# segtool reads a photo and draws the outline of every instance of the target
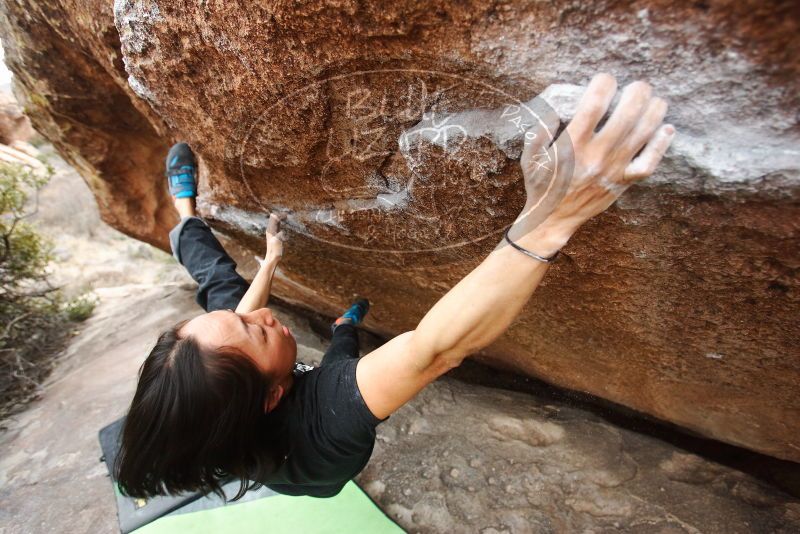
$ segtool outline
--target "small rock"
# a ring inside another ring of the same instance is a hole
[[[379,497],[383,494],[385,490],[385,485],[383,481],[378,480],[373,480],[364,485],[364,489],[370,496],[375,497]]]

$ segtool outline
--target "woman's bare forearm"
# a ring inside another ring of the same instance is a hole
[[[239,303],[235,311],[237,313],[248,313],[258,309],[266,307],[270,294],[272,280],[280,258],[276,258],[263,262],[249,288]]]
[[[546,273],[549,265],[536,260],[501,242],[487,258],[438,301],[424,317],[415,330],[411,338],[412,350],[419,366],[424,368],[437,359],[449,360],[453,366],[457,365],[467,356],[489,345],[507,329],[528,301]],[[569,231],[545,224],[514,242],[542,256],[550,256],[562,247],[571,234]]]
[[[258,309],[266,307],[270,295],[271,285],[276,268],[282,257],[283,251],[283,241],[284,235],[280,228],[282,217],[274,213],[270,215],[265,235],[266,239],[266,251],[264,260],[259,260],[260,267],[248,290],[237,307],[236,313],[248,313]]]

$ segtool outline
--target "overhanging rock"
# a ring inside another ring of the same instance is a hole
[[[389,335],[413,328],[427,309],[489,251],[521,206],[523,197],[518,168],[520,109],[540,92],[567,119],[583,84],[597,71],[611,72],[623,83],[644,77],[671,103],[668,118],[680,132],[658,173],[578,232],[528,307],[505,336],[479,356],[482,360],[609,399],[715,438],[800,462],[800,358],[797,342],[800,201],[798,197],[798,19],[792,2],[639,2],[505,2],[312,2],[296,8],[290,3],[109,0],[39,2],[22,0],[3,4],[2,36],[19,94],[34,124],[82,174],[96,195],[105,221],[138,238],[166,248],[166,233],[176,218],[163,183],[162,158],[172,140],[187,140],[202,158],[201,210],[251,270],[250,256],[261,251],[265,214],[271,209],[288,213],[289,243],[276,289],[282,298],[333,314],[358,293],[375,302],[367,326]]]

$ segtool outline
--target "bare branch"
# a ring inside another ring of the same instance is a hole
[[[32,312],[27,312],[18,316],[10,321],[7,325],[2,335],[0,335],[0,341],[6,339],[9,335],[14,325],[21,320],[24,319],[32,314]]]

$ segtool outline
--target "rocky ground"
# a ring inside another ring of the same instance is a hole
[[[475,365],[467,365],[437,382],[380,426],[375,451],[367,469],[356,479],[379,505],[410,532],[538,533],[543,532],[763,533],[800,531],[800,467],[688,435],[583,397]],[[115,532],[115,503],[97,443],[97,430],[123,414],[135,386],[137,368],[162,327],[200,311],[193,302],[193,284],[168,255],[125,237],[99,223],[91,196],[72,170],[59,162],[57,176],[41,197],[40,225],[57,239],[58,262],[53,265],[53,276],[77,293],[93,289],[100,299],[94,315],[78,329],[43,390],[41,398],[9,422],[0,439],[0,533],[71,532]],[[325,318],[298,314],[296,310],[278,306],[278,312],[298,336],[300,360],[317,362],[325,348]],[[379,341],[365,334],[365,348]]]

